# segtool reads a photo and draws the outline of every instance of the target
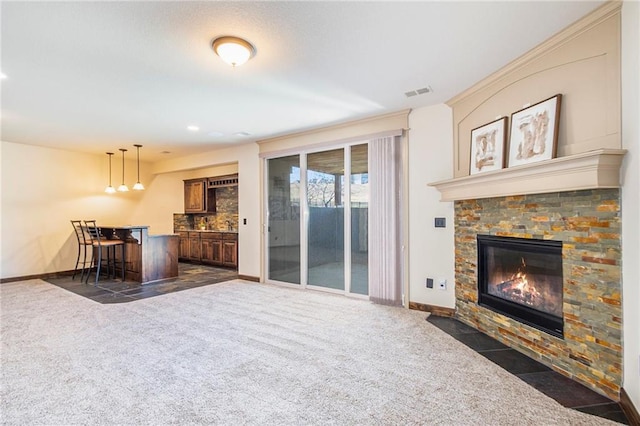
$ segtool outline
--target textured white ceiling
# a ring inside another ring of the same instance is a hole
[[[9,77],[1,82],[2,141],[57,147],[76,151],[102,153],[142,143],[145,161],[167,159],[162,150],[180,156],[277,135],[389,112],[444,102],[493,72],[600,5],[603,1],[533,2],[159,2],[1,2],[1,71]],[[230,68],[212,52],[210,41],[220,35],[239,35],[256,45],[257,55],[242,67]],[[434,92],[406,99],[403,93],[430,85]],[[186,126],[199,125],[200,132],[188,132]],[[235,136],[236,132],[249,132],[251,136]]]

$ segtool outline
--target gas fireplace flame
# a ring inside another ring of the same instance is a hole
[[[540,296],[540,292],[536,289],[534,285],[530,285],[527,279],[525,259],[522,256],[520,265],[517,270],[505,284],[510,283],[512,291],[518,298],[520,302],[529,305],[534,305],[535,299]]]

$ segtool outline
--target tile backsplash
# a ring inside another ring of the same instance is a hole
[[[216,188],[216,213],[192,213],[188,214],[182,213],[174,213],[173,217],[174,231],[197,229],[215,230],[224,231],[231,229],[237,231],[238,227],[238,201],[237,186]]]

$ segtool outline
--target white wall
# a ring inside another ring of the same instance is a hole
[[[447,105],[442,104],[434,106],[416,109],[412,111],[409,117],[409,262],[409,301],[442,307],[455,308],[454,261],[454,245],[453,202],[440,202],[440,191],[426,185],[432,182],[449,179],[453,176],[453,144],[452,111]],[[434,228],[434,217],[444,217],[446,221],[446,228]],[[437,289],[439,278],[447,279],[446,290]],[[426,277],[434,278],[434,289],[426,288]]]
[[[255,277],[260,277],[261,258],[260,253],[262,231],[261,222],[261,184],[260,161],[258,154],[258,146],[254,143],[248,143],[231,148],[216,150],[201,154],[168,160],[154,164],[152,172],[157,174],[154,183],[154,191],[150,191],[149,195],[141,209],[140,215],[150,224],[156,219],[147,212],[147,204],[155,209],[173,213],[183,212],[183,179],[198,177],[216,170],[222,173],[225,168],[220,166],[236,167],[239,174],[238,196],[239,200],[239,253],[238,257],[239,265],[239,274]],[[174,231],[160,226],[153,228],[155,233],[168,233]],[[179,195],[175,196],[177,187]],[[171,190],[171,194],[164,193]]]
[[[167,173],[155,175],[146,184],[141,200],[131,214],[131,223],[150,225],[149,234],[173,234],[173,213],[184,213],[184,180],[202,177],[218,176],[237,173],[239,168],[237,164],[226,165],[209,167],[192,170]]]
[[[6,142],[1,142],[1,177],[0,181],[2,198],[0,229],[1,245],[0,278],[22,277],[74,269],[77,250],[77,244],[70,219],[94,219],[103,224],[137,224],[150,225],[150,234],[173,233],[173,213],[183,212],[183,180],[194,177],[239,172],[241,177],[239,188],[239,273],[258,277],[260,272],[260,197],[259,164],[257,145],[249,144],[229,150],[216,151],[191,158],[166,161],[153,167],[164,172],[151,176],[152,167],[141,161],[141,180],[145,186],[145,191],[132,191],[110,195],[103,192],[108,182],[108,157]],[[125,166],[125,181],[131,189],[136,180],[136,161],[127,159]],[[114,156],[112,163],[112,184],[117,187],[122,179],[121,161]],[[242,224],[245,217],[248,225]]]
[[[129,223],[130,214],[140,199],[142,194],[133,191],[109,195],[104,192],[108,179],[108,157],[5,142],[1,142],[2,207],[1,212],[2,233],[1,238],[2,255],[0,265],[0,278],[19,277],[74,269],[77,250],[77,244],[70,219],[95,219],[101,223]],[[125,166],[125,180],[131,188],[136,179],[135,162],[129,160]],[[113,183],[116,188],[122,179],[121,163],[113,160]]]
[[[640,2],[624,1],[622,9],[622,135],[623,148],[628,150],[624,160],[622,174],[622,234],[623,278],[623,387],[634,403],[636,409],[640,410],[640,238],[640,126],[639,122],[640,112]]]

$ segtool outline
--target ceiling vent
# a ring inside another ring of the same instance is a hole
[[[432,88],[429,86],[427,86],[422,88],[406,92],[405,91],[405,95],[407,98],[432,92]]]

